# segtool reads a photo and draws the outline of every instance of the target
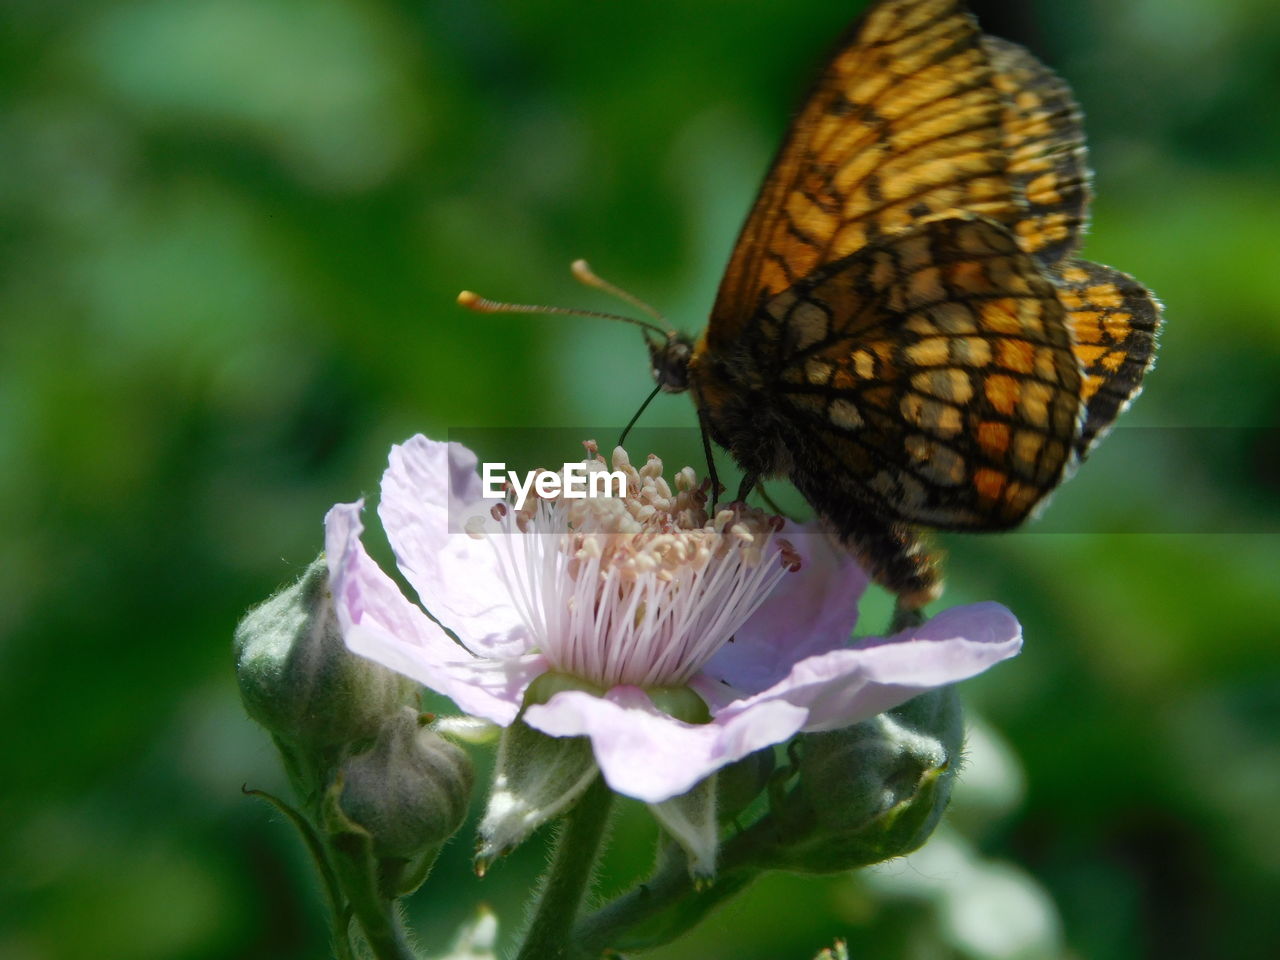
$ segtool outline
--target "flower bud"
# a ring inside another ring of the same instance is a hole
[[[246,712],[280,739],[311,749],[338,747],[375,736],[384,720],[401,705],[416,703],[416,684],[380,665],[351,653],[346,647],[333,611],[325,562],[322,556],[310,565],[299,580],[248,612],[235,630],[234,645],[237,678]]]
[[[341,767],[341,806],[343,814],[370,834],[374,856],[409,860],[423,852],[438,846],[455,833],[465,819],[473,785],[473,773],[470,759],[464,751],[421,723],[420,715],[411,707],[404,707],[384,724],[374,745],[367,751],[349,758]]]
[[[749,859],[758,866],[813,872],[835,872],[869,865],[910,852],[928,839],[947,804],[963,740],[962,716],[954,689],[948,687],[927,693],[888,713],[843,729],[801,736],[796,740],[796,783],[752,832],[759,847]]]

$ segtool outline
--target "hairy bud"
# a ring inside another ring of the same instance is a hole
[[[374,737],[385,720],[402,705],[415,703],[417,686],[410,680],[349,651],[344,642],[332,608],[324,557],[313,562],[298,581],[249,611],[235,630],[234,645],[237,678],[245,711],[277,737],[296,747],[311,750],[339,747]]]
[[[469,757],[462,749],[437,734],[412,708],[404,707],[385,724],[372,748],[347,760],[341,768],[342,793],[340,802],[344,814],[370,834],[373,852],[377,857],[409,859],[444,842],[461,826],[465,818],[473,786],[473,771]]]

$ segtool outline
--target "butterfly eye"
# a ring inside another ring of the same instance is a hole
[[[686,391],[689,386],[689,364],[693,351],[692,339],[683,334],[673,333],[668,335],[665,342],[650,342],[649,346],[651,357],[653,378],[662,392],[679,393]]]

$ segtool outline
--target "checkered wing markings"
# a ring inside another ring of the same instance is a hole
[[[1142,379],[1153,363],[1162,308],[1150,291],[1132,277],[1108,267],[1086,261],[1072,261],[1062,269],[1058,295],[1065,308],[1074,343],[1074,350],[1085,374],[1081,393],[1086,405],[1084,421],[1076,447],[1079,457],[1084,458],[1141,390]]]
[[[923,219],[969,212],[1013,224],[1025,209],[1017,186],[1006,175],[1002,123],[1003,104],[978,29],[959,0],[907,0],[873,5],[825,69],[791,127],[738,240],[717,297],[708,330],[710,349],[726,351],[763,303],[826,263],[845,257],[878,238],[896,233]]]
[[[759,330],[765,339],[783,345],[770,370],[778,408],[795,428],[795,449],[820,451],[841,468],[833,480],[895,520],[958,529],[1001,528],[1016,525],[1061,479],[1079,429],[1081,378],[1059,293],[1003,226],[981,218],[955,218],[926,222],[833,264],[774,298],[762,311]]]
[[[1008,158],[1008,173],[1027,202],[1028,212],[1016,222],[1015,233],[1022,248],[1047,267],[1056,267],[1078,247],[1087,218],[1089,179],[1082,113],[1068,85],[1024,48],[999,38],[984,35],[982,42],[994,72],[994,81],[1004,103],[1002,115],[1003,142]]]

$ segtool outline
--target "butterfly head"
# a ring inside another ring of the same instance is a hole
[[[656,383],[664,393],[680,393],[689,389],[689,367],[694,348],[693,339],[686,334],[672,331],[667,333],[664,340],[648,339],[652,372]]]

